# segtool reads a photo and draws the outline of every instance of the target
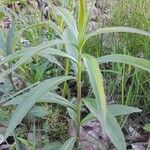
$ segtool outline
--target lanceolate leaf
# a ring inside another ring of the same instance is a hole
[[[54,48],[47,48],[49,49],[45,49],[41,51],[38,53],[39,55],[44,52],[45,53],[51,55],[53,55],[56,56],[54,55],[59,56],[69,58],[75,62],[77,62],[77,60],[73,57],[67,54],[67,53],[60,50],[58,50]]]
[[[53,63],[57,65],[62,68],[63,68],[60,62],[53,56],[47,53],[43,52],[39,54],[41,55],[40,56],[45,58],[51,63]]]
[[[5,139],[11,134],[18,124],[19,124],[29,111],[40,98],[47,92],[51,89],[55,87],[61,83],[67,80],[74,79],[73,77],[67,76],[61,76],[59,77],[55,77],[44,81],[30,91],[30,97],[27,98],[29,99],[25,99],[22,103],[18,105],[16,109],[13,113],[9,122],[8,127],[5,134]]]
[[[117,121],[108,110],[107,113],[106,124],[104,121],[103,127],[105,131],[108,135],[110,138],[112,142],[118,150],[126,150],[126,145],[123,133]]]
[[[41,102],[54,103],[59,104],[63,106],[69,107],[74,110],[76,110],[76,106],[68,100],[63,97],[51,92],[48,92],[44,94],[41,98],[36,101],[37,102]],[[29,93],[25,93],[19,96],[12,98],[12,100],[10,100],[3,105],[5,106],[14,105],[18,105],[23,103],[25,99],[27,99],[32,96],[33,93],[31,92],[27,92]]]
[[[138,113],[142,111],[143,110],[134,107],[130,107],[125,105],[121,105],[115,104],[113,105],[108,105],[107,108],[111,113],[113,116],[126,115],[128,115],[134,113]]]
[[[105,121],[102,121],[101,117],[98,112],[99,112],[98,109],[97,104],[92,102],[93,100],[89,99],[85,99],[84,102],[87,107],[94,116],[100,121],[103,128],[105,132],[106,132],[113,143],[118,150],[126,150],[126,146],[124,137],[120,127],[116,120],[108,109],[107,108],[107,113]]]
[[[76,141],[76,137],[73,137],[71,138],[65,142],[61,148],[58,150],[72,150]]]
[[[150,72],[150,61],[146,60],[142,58],[139,58],[131,56],[119,54],[115,54],[111,55],[108,55],[97,58],[97,61],[99,64],[104,63],[111,62],[115,62],[127,64],[130,64],[136,67],[140,68],[149,72]]]
[[[134,28],[126,27],[109,27],[105,28],[102,28],[97,30],[97,31],[90,33],[86,35],[85,36],[85,41],[86,41],[90,38],[94,36],[99,35],[105,33],[121,32],[131,33],[142,34],[140,35],[150,36],[150,33],[145,31]]]
[[[98,114],[103,118],[100,119],[105,120],[107,110],[106,109],[106,97],[104,91],[103,80],[102,75],[99,68],[98,64],[95,58],[89,55],[85,54],[82,56],[89,76],[90,81],[93,91],[94,94],[96,99],[96,102],[98,110]]]
[[[66,43],[66,52],[72,57],[73,57],[76,62],[77,62],[78,58],[78,51],[76,47],[74,46],[77,45],[77,42],[69,28],[68,28],[66,29],[65,30],[63,34],[65,34],[63,36],[65,37],[63,37],[65,41],[68,41],[68,43]],[[77,64],[75,62],[71,61],[73,68],[74,71],[77,76]],[[72,43],[74,44],[71,44]]]
[[[61,15],[66,24],[70,30],[73,34],[73,35],[76,39],[77,41],[78,37],[78,34],[77,25],[75,20],[72,14],[71,15],[71,11],[70,13],[67,9],[60,7],[56,8],[55,8],[59,15]]]
[[[139,109],[134,107],[130,107],[125,105],[114,104],[112,105],[107,105],[107,109],[114,117],[118,116],[127,115],[134,113],[138,113],[142,111],[142,110]],[[89,107],[90,105],[92,106],[91,110],[93,108],[97,108],[96,100],[91,98],[86,98],[88,99],[83,99],[84,102],[87,107]],[[94,115],[95,114],[90,113],[83,119],[81,124],[84,124],[88,122],[89,121],[90,121],[95,118]],[[95,112],[96,115],[96,110],[94,110],[92,111]]]
[[[86,18],[87,20],[87,8],[86,4],[87,4],[86,0],[80,0],[79,3],[79,7],[78,22],[78,26],[79,34],[85,30],[86,28],[86,26],[85,26],[87,22]]]
[[[6,54],[8,55],[12,54],[15,48],[14,38],[15,36],[15,30],[16,28],[15,21],[13,21],[12,24],[11,28],[9,30],[6,42]]]
[[[0,63],[1,65],[9,61],[13,61],[12,60],[19,57],[20,59],[9,69],[8,69],[0,74],[0,78],[2,78],[10,73],[16,69],[21,65],[23,64],[29,59],[37,53],[42,50],[46,49],[51,46],[57,45],[64,44],[64,41],[58,39],[50,41],[49,42],[45,42],[35,47],[26,48],[22,50],[22,54],[20,50],[20,52],[16,52],[13,54],[7,57],[3,60]]]
[[[76,110],[76,106],[72,103],[64,98],[54,93],[50,92],[46,93],[38,102],[43,102],[54,103],[59,104],[63,106],[69,107],[74,110]]]
[[[6,49],[6,39],[4,35],[4,33],[2,29],[0,29],[0,50],[3,51],[7,50]],[[3,52],[3,53],[4,53],[5,52]]]

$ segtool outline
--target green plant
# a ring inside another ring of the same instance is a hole
[[[46,102],[49,103],[55,103],[71,108],[70,111],[73,112],[71,116],[74,123],[76,127],[77,132],[77,136],[71,138],[63,145],[61,149],[64,150],[68,149],[71,150],[76,142],[76,148],[80,150],[80,127],[84,121],[90,119],[89,116],[82,119],[81,116],[82,104],[85,104],[92,114],[89,115],[96,117],[101,123],[103,129],[106,132],[117,149],[125,150],[126,146],[124,137],[120,127],[115,118],[117,116],[129,114],[135,112],[140,112],[141,110],[134,108],[121,105],[106,105],[106,98],[104,90],[103,79],[102,74],[100,70],[99,65],[104,63],[113,62],[122,63],[135,66],[144,70],[150,72],[150,62],[144,59],[120,54],[108,55],[97,58],[83,53],[83,48],[85,44],[88,40],[94,36],[101,34],[113,32],[122,32],[137,33],[143,35],[150,36],[150,33],[140,30],[132,28],[124,27],[101,28],[96,31],[91,33],[87,33],[88,23],[90,15],[93,7],[87,14],[86,0],[80,0],[79,3],[78,19],[77,23],[72,15],[69,11],[64,8],[58,7],[54,7],[54,9],[58,15],[63,19],[66,26],[63,32],[55,23],[50,21],[46,22],[53,28],[60,37],[60,39],[56,39],[49,41],[43,43],[39,45],[34,47],[30,47],[13,53],[0,62],[0,64],[5,64],[9,62],[16,62],[12,66],[1,73],[0,78],[10,74],[12,71],[16,70],[20,66],[28,61],[30,57],[37,56],[46,58],[52,63],[56,63],[59,67],[60,63],[54,56],[60,56],[69,58],[71,62],[75,77],[69,76],[62,76],[52,77],[41,82],[37,86],[33,87],[28,91],[20,95],[16,93],[17,94],[11,96],[11,100],[5,103],[4,106],[9,105],[17,105],[16,109],[13,113],[9,122],[8,127],[5,134],[5,139],[10,135],[17,126],[32,108],[36,103]],[[76,104],[69,101],[55,93],[55,89],[57,89],[58,85],[67,80],[71,80],[75,79],[77,83],[77,93]],[[82,98],[81,95],[82,92],[81,87],[81,80],[82,82],[81,71],[86,70],[88,74],[95,99],[89,98]],[[16,45],[16,41],[22,32],[19,31],[17,35],[15,36],[13,45]],[[66,52],[64,52],[59,49],[59,45],[66,45]]]
[[[150,2],[149,0],[143,0],[139,1],[133,0],[134,1],[126,0],[119,0],[111,7],[113,7],[112,18],[109,20],[108,25],[111,26],[116,26],[120,25],[125,26],[129,26],[142,29],[143,30],[149,31],[150,16],[148,11]],[[123,94],[124,100],[125,103],[132,106],[133,105],[137,106],[142,105],[143,107],[143,111],[147,113],[149,110],[150,102],[149,104],[150,99],[149,92],[148,93],[149,81],[149,74],[144,74],[146,73],[141,70],[135,69],[131,67],[125,66],[124,73],[122,76],[124,79],[122,86],[124,90]],[[128,33],[123,33],[121,34],[112,34],[110,40],[109,40],[111,43],[109,51],[112,52],[111,50],[113,49],[113,53],[121,53],[139,57],[142,57],[149,60],[150,56],[149,50],[150,44],[150,38]],[[130,80],[132,83],[132,90],[130,86],[130,93],[128,93],[128,91],[130,84]],[[115,94],[118,89],[115,89]],[[130,70],[130,73],[127,71]],[[113,76],[112,78],[115,80]],[[124,68],[123,65],[122,68]]]

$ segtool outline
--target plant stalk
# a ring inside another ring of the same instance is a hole
[[[77,83],[77,109],[76,107],[77,111],[77,137],[78,137],[77,141],[77,145],[79,148],[80,138],[80,129],[81,115],[81,52],[78,57],[78,68]]]

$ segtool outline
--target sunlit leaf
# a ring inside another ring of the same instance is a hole
[[[62,145],[63,146],[59,149],[62,150],[73,150],[74,145],[76,141],[76,137],[73,137],[69,139]]]
[[[85,54],[83,55],[82,55],[85,65],[85,66],[87,70],[90,81],[93,91],[94,94],[96,99],[96,102],[98,110],[98,114],[103,118],[100,119],[105,120],[107,110],[106,107],[106,98],[104,90],[102,74],[101,73],[97,62],[95,58],[89,55]]]
[[[24,101],[18,105],[16,109],[13,113],[10,120],[9,121],[8,127],[5,134],[5,139],[11,134],[16,127],[22,120],[35,104],[42,96],[52,88],[53,88],[57,85],[58,85],[67,80],[73,79],[73,77],[65,76],[59,76],[61,77],[56,77],[49,79],[48,79],[44,81],[34,88],[29,92],[30,98],[28,95],[28,99],[24,99]]]
[[[19,52],[15,52],[15,53],[7,57],[3,60],[0,63],[1,65],[9,61],[15,60],[14,59],[19,57],[19,60],[9,69],[8,69],[0,74],[0,78],[4,78],[2,77],[6,76],[13,71],[18,68],[18,67],[26,62],[33,56],[40,51],[47,48],[51,46],[64,44],[65,42],[61,40],[58,39],[50,41],[49,42],[45,42],[35,47],[26,48]]]
[[[131,56],[119,54],[115,54],[111,55],[108,55],[97,58],[97,62],[100,64],[102,63],[115,62],[120,63],[129,64],[142,69],[147,71],[150,72],[150,61],[147,60],[142,58],[139,58]]]
[[[78,16],[78,26],[79,34],[83,34],[81,33],[84,32],[85,28],[86,30],[87,16],[87,8],[86,4],[87,6],[86,0],[79,0],[79,9],[78,13],[79,11]]]
[[[150,36],[150,33],[145,31],[134,28],[126,27],[108,27],[104,28],[101,28],[93,32],[86,35],[85,36],[85,41],[86,41],[92,37],[98,35],[106,33],[112,33],[119,32],[134,33],[143,35],[148,36]]]
[[[66,46],[66,50],[68,54],[72,57],[73,57],[76,62],[78,61],[78,51],[76,47],[74,46],[78,43],[77,42],[73,35],[68,28],[64,31],[63,36],[64,40],[69,42],[64,46]],[[71,61],[73,69],[75,74],[77,75],[77,64],[75,62]],[[74,44],[71,44],[72,43]]]
[[[114,117],[118,116],[127,115],[134,113],[138,113],[142,111],[143,110],[133,107],[131,107],[124,105],[112,104],[114,105],[107,105],[107,110],[111,112],[111,113]],[[82,120],[81,124],[85,124],[90,121],[96,118],[94,116],[92,113],[90,113]],[[98,107],[97,106],[95,99],[90,98],[90,100],[88,97],[87,102],[86,101],[86,99],[84,99],[85,104],[86,103],[90,103],[89,105],[90,105],[94,108]]]
[[[55,8],[59,15],[61,15],[66,24],[70,30],[73,34],[77,41],[78,37],[78,34],[77,25],[75,20],[72,14],[71,15],[71,11],[70,13],[67,9],[60,7],[56,7],[58,8]]]
[[[99,111],[97,105],[98,104],[91,102],[94,100],[89,99],[85,99],[84,102],[86,106],[95,117],[100,121],[102,126],[104,130],[107,134],[115,146],[118,150],[126,150],[126,145],[124,137],[120,127],[116,120],[108,109],[107,108],[107,113],[105,121],[102,121],[100,114],[99,116]]]

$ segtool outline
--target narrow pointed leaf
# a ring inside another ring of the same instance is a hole
[[[49,49],[45,49],[39,52],[38,54],[41,55],[39,54],[43,53],[44,50],[44,53],[51,55],[53,55],[56,56],[54,55],[58,56],[65,57],[70,59],[74,61],[75,62],[77,62],[77,60],[73,57],[67,54],[67,53],[60,50],[58,50],[54,48],[47,48]]]
[[[73,137],[71,138],[65,142],[61,148],[58,150],[73,150],[74,145],[76,141],[76,137]]]
[[[74,46],[77,45],[77,42],[73,35],[70,31],[68,27],[64,32],[63,37],[65,41],[68,41],[68,43],[66,43],[66,49],[68,54],[72,57],[73,57],[76,62],[77,62],[78,58],[78,51],[76,47]],[[77,64],[75,62],[71,61],[73,69],[76,75],[77,75]],[[74,44],[71,44],[72,43]]]
[[[53,56],[44,52],[40,53],[40,56],[45,58],[51,63],[53,63],[57,65],[62,68],[63,68],[60,62]]]
[[[102,63],[115,62],[120,63],[129,64],[142,69],[147,71],[150,72],[150,61],[147,60],[142,58],[139,58],[131,56],[119,54],[115,54],[111,55],[108,55],[97,58],[97,62],[100,64]]]
[[[87,70],[90,81],[93,91],[94,95],[95,95],[96,101],[97,106],[99,115],[102,117],[102,120],[105,120],[107,110],[106,107],[106,98],[104,90],[103,80],[102,75],[99,68],[98,64],[95,58],[89,55],[85,54],[82,56],[85,64],[85,66]]]
[[[61,76],[59,77],[55,77],[44,81],[30,91],[30,97],[27,98],[29,99],[25,99],[23,103],[19,104],[16,109],[13,113],[9,122],[8,127],[5,134],[5,139],[11,134],[16,127],[22,120],[35,104],[42,96],[52,88],[53,88],[57,85],[58,85],[67,80],[73,79],[73,77],[65,76]]]
[[[107,108],[111,113],[113,116],[125,115],[129,115],[129,114],[142,112],[142,110],[134,107],[130,107],[125,105],[121,105],[116,104],[112,105],[108,105]]]
[[[35,102],[43,102],[52,103],[59,104],[63,106],[69,107],[74,110],[76,110],[76,106],[68,100],[61,96],[57,94],[50,92],[48,92],[45,94]],[[12,100],[10,100],[3,105],[3,106],[16,105],[22,104],[24,101],[25,100],[32,96],[33,93],[31,92],[27,92],[29,93],[25,93],[16,97],[12,97],[14,98],[11,97],[11,99]]]
[[[15,21],[13,21],[12,24],[11,28],[9,30],[6,42],[6,54],[8,55],[12,54],[15,48],[14,38],[15,36],[15,32],[16,34],[15,30],[16,28]]]
[[[114,105],[107,105],[107,110],[111,112],[111,114],[115,117],[124,115],[128,115],[134,113],[138,113],[142,111],[143,110],[133,107],[131,107],[124,105],[112,104]],[[84,99],[84,101],[86,105],[90,105],[94,108],[98,107],[96,106],[96,102],[95,99],[89,98],[91,99]],[[81,123],[82,125],[94,119],[95,118],[93,114],[91,113],[89,113],[82,121]],[[93,111],[94,113],[94,110]],[[96,113],[96,110],[95,111]]]
[[[94,36],[106,33],[112,33],[119,32],[134,33],[143,35],[148,36],[150,36],[150,33],[139,29],[127,27],[109,27],[105,28],[101,28],[94,32],[90,33],[85,36],[86,41],[90,38]]]
[[[87,20],[87,5],[86,7],[87,3],[86,0],[80,0],[79,3],[79,7],[78,22],[78,26],[79,34],[83,32],[86,28],[85,27],[87,26],[85,26],[87,22],[86,18]]]
[[[1,64],[3,64],[9,61],[15,60],[13,59],[16,58],[20,57],[20,59],[9,69],[8,69],[0,74],[0,79],[7,75],[16,69],[21,65],[25,63],[27,61],[33,56],[40,51],[47,48],[51,46],[57,45],[64,44],[64,41],[57,39],[56,40],[48,41],[50,42],[45,42],[35,47],[32,47],[21,50],[23,51],[22,54],[20,50],[20,52],[15,52],[17,53],[15,56],[15,53],[7,57],[3,60],[0,63]]]
[[[1,50],[5,51],[6,49],[6,39],[4,35],[4,33],[2,29],[0,29],[0,50]]]
[[[76,41],[78,38],[78,34],[77,25],[75,20],[72,14],[71,15],[71,11],[70,13],[67,9],[60,7],[56,8],[55,8],[59,15],[61,15],[66,24],[72,33],[73,33],[74,37],[76,37]]]
[[[84,102],[86,106],[95,117],[100,121],[103,128],[105,132],[106,132],[113,143],[118,150],[126,150],[126,145],[124,137],[120,127],[116,120],[108,109],[107,108],[107,113],[105,121],[102,121],[101,116],[99,114],[98,108],[96,102],[94,104],[93,99],[85,99]]]

